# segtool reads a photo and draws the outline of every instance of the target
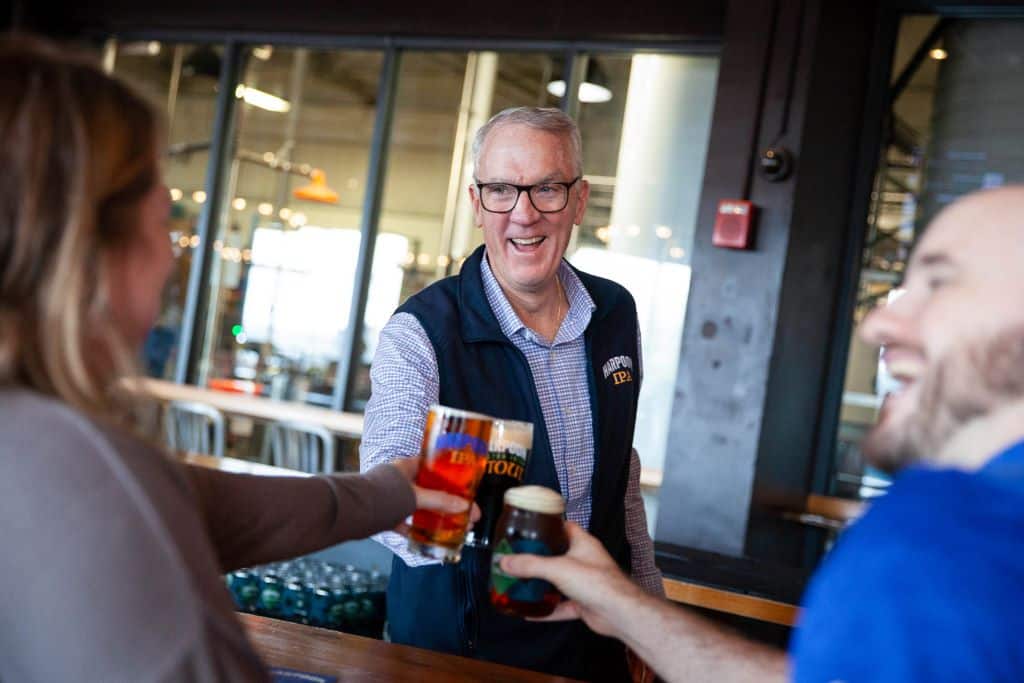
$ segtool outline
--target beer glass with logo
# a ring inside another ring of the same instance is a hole
[[[491,434],[493,419],[485,415],[442,406],[432,406],[428,412],[421,453],[424,459],[416,478],[416,485],[425,488],[444,491],[472,502],[488,461],[488,446]],[[413,552],[446,562],[458,562],[469,524],[469,509],[462,513],[450,514],[424,510],[415,510],[409,536],[408,547]]]
[[[466,545],[482,548],[490,547],[498,519],[502,511],[505,491],[522,483],[533,442],[533,423],[507,420],[495,420],[492,428],[486,469],[477,491],[476,500],[482,515],[467,535]]]

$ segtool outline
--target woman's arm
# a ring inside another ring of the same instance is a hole
[[[408,478],[397,467],[387,465],[376,468],[364,475],[344,474],[309,477],[279,477],[230,473],[196,466],[184,466],[198,496],[205,521],[222,566],[226,570],[302,555],[347,540],[364,537],[395,526],[414,511],[416,504],[415,494]]]
[[[207,527],[224,571],[297,556],[348,540],[367,537],[378,532],[398,527],[417,508],[452,513],[464,512],[469,505],[466,500],[443,492],[423,489],[412,484],[419,466],[420,458],[414,457],[379,466],[362,474],[340,474],[311,477],[276,477],[230,473],[197,466],[184,466],[198,496]],[[475,507],[470,516],[475,519],[480,513]]]

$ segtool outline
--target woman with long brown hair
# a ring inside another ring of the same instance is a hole
[[[199,681],[256,680],[266,677],[236,618],[221,575],[230,569],[294,556],[396,526],[417,506],[457,512],[466,508],[462,500],[411,486],[416,461],[378,468],[366,475],[337,475],[306,478],[246,476],[184,466],[139,433],[132,395],[124,389],[135,368],[134,357],[158,313],[161,290],[173,264],[166,224],[170,201],[160,175],[160,126],[152,108],[127,86],[101,72],[92,62],[37,39],[10,37],[0,40],[0,545],[0,680]]]

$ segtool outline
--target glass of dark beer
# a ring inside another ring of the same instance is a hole
[[[442,406],[432,406],[429,411],[421,451],[424,460],[415,479],[419,487],[444,491],[472,502],[488,461],[488,451],[493,419],[485,415]],[[462,513],[450,514],[418,509],[413,515],[408,544],[410,550],[430,558],[458,563],[469,524],[469,509]]]
[[[476,495],[476,501],[481,511],[481,516],[467,535],[466,545],[482,548],[490,547],[497,522],[503,508],[505,491],[522,483],[533,442],[533,423],[509,420],[495,420],[492,428],[487,465]]]
[[[564,500],[558,492],[542,486],[522,486],[509,489],[505,494],[503,511],[497,525],[489,589],[491,603],[499,613],[523,617],[542,617],[551,614],[562,599],[561,593],[549,582],[536,578],[524,579],[510,576],[501,570],[500,561],[505,555],[527,553],[545,556],[561,555],[568,551],[568,539],[563,522]]]

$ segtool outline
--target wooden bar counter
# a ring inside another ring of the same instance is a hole
[[[484,681],[491,683],[551,683],[572,681],[564,678],[412,647],[394,644],[335,631],[311,627],[249,614],[239,614],[250,641],[266,666],[287,668],[304,672],[337,677],[339,683],[350,681],[436,681],[444,683],[466,683]]]

